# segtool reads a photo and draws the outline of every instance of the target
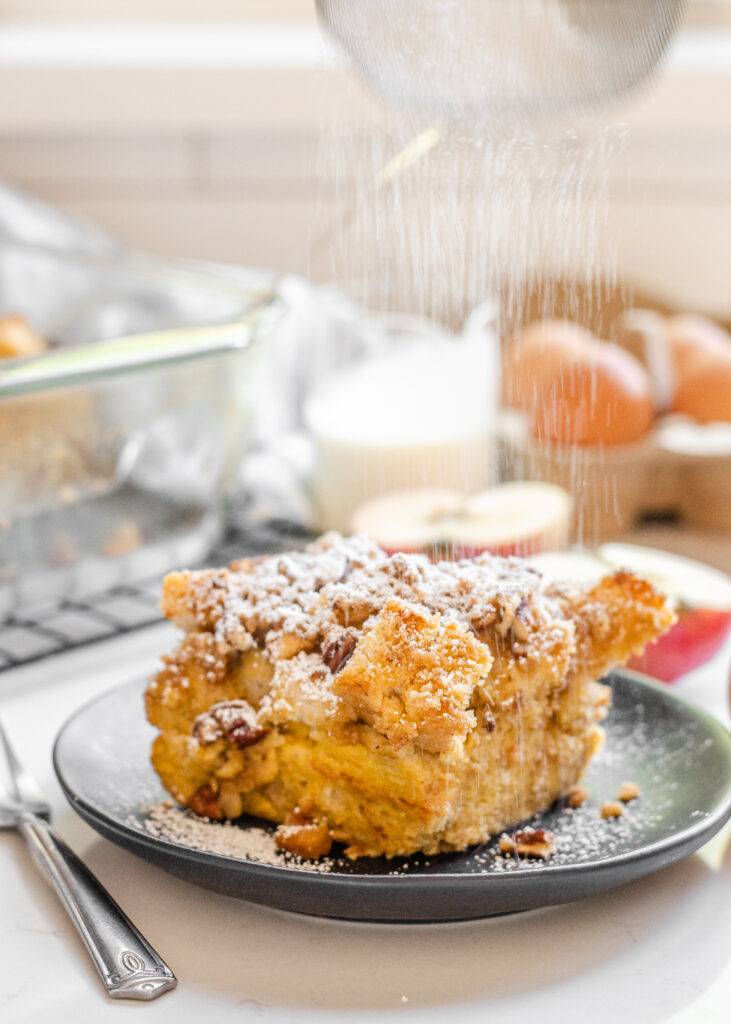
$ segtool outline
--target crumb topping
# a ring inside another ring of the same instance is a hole
[[[299,808],[295,808],[283,823],[279,825],[274,834],[274,840],[277,848],[306,861],[316,860],[330,853],[332,845],[332,835],[326,822],[312,820],[301,812]]]
[[[537,631],[530,628],[535,603],[554,606],[550,598],[540,593],[540,574],[521,560],[484,554],[472,560],[432,563],[425,555],[388,555],[364,535],[346,538],[331,532],[301,551],[234,563],[232,569],[172,574],[166,580],[163,601],[164,612],[187,630],[212,630],[220,652],[264,647],[273,659],[291,657],[303,651],[324,650],[327,654],[326,663],[330,671],[337,671],[352,652],[359,635],[394,597],[427,614],[437,614],[445,620],[464,623],[477,633],[491,627],[525,647],[539,643]],[[550,616],[538,614],[537,618],[546,621]]]
[[[621,803],[614,801],[606,801],[601,805],[600,813],[602,818],[614,818],[621,817],[624,813],[624,809]]]
[[[234,660],[261,655],[271,668],[260,694],[248,694],[260,723],[274,726],[294,719],[313,727],[360,718],[386,735],[394,746],[416,740],[433,752],[448,750],[479,721],[488,719],[495,694],[504,688],[511,695],[529,677],[541,678],[546,686],[565,687],[575,673],[597,676],[673,619],[660,596],[646,583],[620,573],[580,592],[543,584],[541,574],[521,559],[483,554],[477,558],[433,563],[426,555],[398,553],[390,556],[363,534],[347,538],[330,532],[301,551],[239,560],[226,569],[172,573],[164,580],[163,612],[188,632],[187,636],[151,685],[179,700],[179,680],[191,659],[210,683],[235,677]],[[448,672],[439,670],[438,650],[450,664]],[[624,611],[629,599],[635,613],[629,626]],[[199,727],[212,735],[219,726],[208,721]],[[390,651],[393,656],[384,663],[378,651]]]
[[[617,797],[618,800],[624,803],[630,802],[636,799],[640,796],[640,788],[635,782],[629,781],[625,781],[620,786],[618,790]]]

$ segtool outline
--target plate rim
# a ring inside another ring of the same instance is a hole
[[[442,886],[448,878],[451,885],[475,885],[478,881],[485,885],[506,876],[495,872],[450,871],[446,873],[345,873],[337,871],[318,871],[230,856],[179,844],[165,838],[146,834],[141,827],[127,826],[117,818],[78,796],[64,777],[59,750],[67,729],[89,708],[121,690],[145,684],[147,680],[135,677],[101,692],[77,707],[65,720],[57,732],[52,751],[53,768],[67,802],[96,831],[97,822],[120,838],[128,838],[138,845],[200,864],[279,880],[305,877],[323,886],[370,888],[412,888]],[[522,880],[547,879],[610,871],[638,861],[655,860],[667,852],[688,846],[701,839],[693,849],[699,848],[707,832],[709,840],[731,817],[731,733],[721,721],[683,696],[669,690],[669,686],[643,673],[621,667],[613,670],[602,678],[621,677],[635,685],[655,691],[671,703],[679,704],[695,718],[700,720],[716,742],[725,743],[729,774],[729,785],[726,794],[707,815],[671,835],[629,851],[600,859],[592,859],[570,864],[545,864],[521,868],[519,876]],[[455,851],[454,856],[459,857],[481,845],[477,844],[466,851]]]

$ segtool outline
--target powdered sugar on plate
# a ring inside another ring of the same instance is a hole
[[[166,800],[149,808],[144,823],[145,830],[153,837],[171,842],[177,845],[242,860],[273,865],[292,867],[313,871],[329,871],[334,863],[327,858],[316,861],[305,861],[277,848],[272,831],[258,827],[242,827],[229,821],[218,822],[178,807]]]

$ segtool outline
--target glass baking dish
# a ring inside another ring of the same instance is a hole
[[[221,534],[227,500],[245,448],[256,387],[258,357],[280,308],[272,273],[237,272],[235,278],[119,252],[87,256],[13,242],[0,242],[0,314],[22,313],[51,346],[38,357],[0,361],[0,615],[49,600],[92,594],[113,585],[149,577],[202,559]]]

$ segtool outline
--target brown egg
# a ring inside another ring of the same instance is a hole
[[[557,366],[545,364],[536,377],[534,400],[529,411],[532,433],[536,438],[569,445],[626,444],[637,440],[649,430],[653,419],[653,405],[648,374],[638,360],[619,347],[608,343],[596,341],[573,354],[570,359]]]
[[[731,346],[726,350],[715,352],[706,352],[703,356],[696,358],[677,382],[673,403],[673,411],[686,414],[703,423],[714,422],[731,422]]]
[[[597,342],[595,336],[582,327],[567,320],[545,320],[532,323],[519,334],[508,347],[503,361],[502,400],[505,405],[529,409],[536,395],[536,384],[548,367],[559,368],[587,345]]]
[[[728,353],[731,349],[731,336],[719,325],[707,318],[699,315],[685,314],[668,318],[665,327],[666,339],[671,351],[671,356],[677,384],[681,382],[684,376],[695,363],[709,355]]]

